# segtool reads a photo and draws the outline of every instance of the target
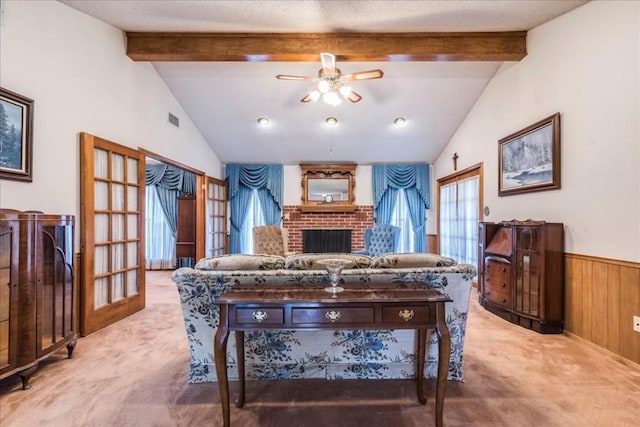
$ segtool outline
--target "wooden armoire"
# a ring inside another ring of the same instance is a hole
[[[75,319],[74,308],[74,215],[53,215],[36,212],[24,212],[8,209],[0,209],[0,379],[16,373],[21,377],[24,390],[30,388],[29,379],[37,369],[39,361],[66,345],[70,359],[77,340],[74,330]]]
[[[192,195],[188,195],[179,196],[177,202],[177,219],[176,242],[176,257],[177,267],[191,267],[195,264],[196,250],[196,200]]]
[[[478,259],[479,301],[486,309],[512,322],[541,333],[562,333],[564,314],[564,239],[563,224],[529,220],[523,221],[512,220],[498,223],[484,222],[479,223],[479,255]]]

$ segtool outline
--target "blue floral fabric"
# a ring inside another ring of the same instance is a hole
[[[308,378],[346,379],[351,378],[399,379],[415,377],[416,333],[412,330],[340,330],[311,331],[283,330],[258,331],[245,334],[245,370],[247,379]],[[329,280],[324,270],[313,270],[207,271],[181,267],[171,275],[179,291],[191,359],[187,382],[194,383],[217,381],[213,353],[213,341],[219,320],[219,312],[215,301],[223,292],[237,284],[252,284],[259,286],[270,283],[325,283]],[[343,270],[345,280],[366,282],[370,281],[423,282],[427,286],[449,295],[454,301],[446,304],[445,314],[451,337],[451,357],[447,379],[464,381],[463,355],[466,320],[472,280],[476,273],[474,266],[462,264],[446,267],[382,269],[363,268]],[[435,331],[429,336],[425,369],[425,378],[437,377],[437,336]],[[228,348],[229,379],[237,379],[234,334],[230,334]]]

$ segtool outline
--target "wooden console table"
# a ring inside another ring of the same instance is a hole
[[[220,307],[220,322],[214,340],[215,362],[224,422],[224,426],[230,426],[229,390],[227,371],[227,342],[230,330],[236,333],[239,380],[239,395],[236,407],[243,407],[245,398],[244,343],[244,331],[277,329],[416,329],[418,337],[418,351],[416,376],[418,401],[423,404],[427,402],[424,393],[424,368],[428,329],[436,329],[439,339],[438,351],[439,357],[436,390],[436,403],[435,420],[437,426],[442,426],[442,417],[450,353],[450,334],[445,321],[445,303],[452,301],[449,296],[425,288],[422,283],[352,283],[340,284],[345,288],[344,292],[334,294],[324,291],[323,285],[244,285],[236,286],[218,298],[216,302]]]

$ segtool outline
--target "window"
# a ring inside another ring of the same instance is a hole
[[[264,225],[266,225],[263,212],[260,203],[257,189],[253,189],[251,192],[251,196],[246,217],[241,230],[241,245],[240,243],[241,253],[248,254],[253,254],[253,227]]]
[[[396,200],[393,209],[390,223],[400,228],[401,229],[397,252],[404,253],[414,252],[414,227],[411,220],[406,193],[404,189],[400,189],[397,191]]]
[[[440,254],[454,259],[458,262],[470,264],[477,266],[478,240],[478,223],[480,219],[481,193],[481,167],[477,166],[459,174],[442,179],[438,181],[439,189],[439,236]]]

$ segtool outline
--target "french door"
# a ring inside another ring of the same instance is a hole
[[[478,242],[478,223],[482,217],[481,207],[482,203],[482,164],[469,168],[457,173],[438,180],[438,218],[439,254],[450,257],[461,263],[471,264],[477,266]]]
[[[145,304],[144,237],[145,163],[143,154],[137,150],[129,148],[86,133],[80,133],[80,143],[81,257],[80,334],[84,336],[102,328],[144,308]]]
[[[206,232],[205,239],[205,257],[212,257],[222,255],[228,252],[226,237],[227,223],[227,199],[226,194],[227,190],[226,181],[209,177],[205,177],[206,198],[205,228]]]

